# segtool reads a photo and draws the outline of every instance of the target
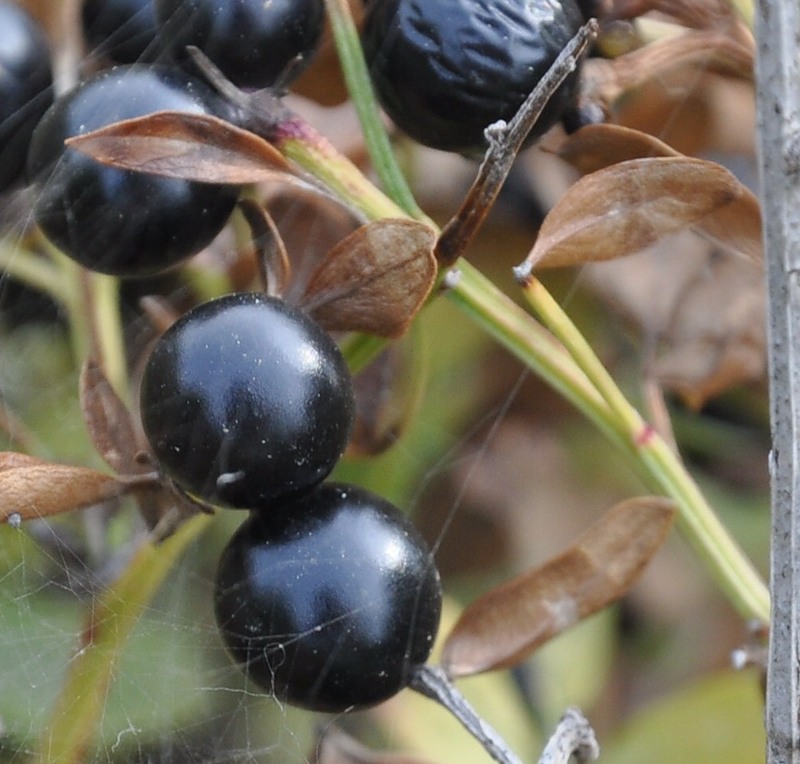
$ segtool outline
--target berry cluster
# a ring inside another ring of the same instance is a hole
[[[354,418],[353,388],[347,367],[334,341],[308,317],[280,300],[255,293],[225,295],[189,311],[161,336],[149,357],[142,381],[140,403],[143,426],[157,462],[181,489],[208,502],[252,510],[223,553],[217,576],[215,603],[218,626],[233,658],[254,681],[284,701],[312,709],[334,711],[371,705],[390,697],[409,682],[413,669],[426,661],[438,626],[441,598],[439,576],[423,541],[400,512],[375,494],[352,486],[321,483],[344,451]]]
[[[234,661],[259,685],[288,703],[331,712],[374,705],[410,683],[430,652],[440,616],[442,584],[428,548],[408,520],[386,500],[355,486],[325,482],[346,448],[355,417],[354,389],[345,361],[333,339],[305,313],[277,298],[254,292],[236,292],[196,306],[173,323],[154,344],[143,373],[139,404],[142,426],[159,473],[182,494],[204,504],[250,511],[222,554],[216,579],[215,612],[220,632]],[[54,101],[46,39],[24,11],[0,0],[0,65],[10,75],[1,82],[0,160],[0,191],[15,185],[25,169],[35,194],[34,219],[53,246],[90,270],[126,278],[158,274],[208,246],[225,225],[239,195],[239,187],[162,177],[104,166],[65,144],[66,139],[124,120],[164,111],[208,115],[236,122],[237,109],[201,78],[188,49],[198,46],[237,87],[282,89],[304,68],[320,39],[324,21],[323,0],[105,0],[84,0],[82,14],[90,74]],[[386,111],[403,130],[427,145],[469,154],[483,151],[487,124],[511,117],[580,25],[582,16],[574,0],[498,0],[489,7],[478,0],[374,0],[368,4],[362,43],[377,90]],[[574,76],[555,94],[531,137],[537,137],[557,120],[575,92]]]
[[[0,3],[0,125],[0,192],[23,180],[27,154],[27,177],[35,192],[34,218],[41,230],[56,247],[85,267],[122,278],[157,275],[206,247],[224,227],[238,198],[238,187],[167,178],[106,167],[64,145],[64,140],[123,120],[169,110],[232,118],[231,109],[199,76],[186,54],[188,46],[200,47],[234,83],[248,87],[283,88],[306,66],[319,42],[324,24],[323,0],[286,0],[282,2],[183,0],[173,2],[146,0],[85,0],[82,9],[85,39],[92,52],[84,68],[94,70],[52,104],[51,67],[46,37],[26,13],[11,3]],[[102,69],[107,62],[120,65]]]
[[[205,504],[249,510],[249,515],[224,550],[217,575],[215,606],[220,632],[233,658],[254,681],[283,700],[308,708],[334,711],[376,704],[404,687],[427,658],[439,623],[441,583],[427,546],[406,518],[386,500],[355,486],[324,482],[347,447],[355,415],[353,384],[346,363],[333,339],[305,313],[277,298],[256,292],[236,292],[198,305],[182,315],[155,341],[142,375],[139,403],[142,427],[160,475],[186,497]],[[0,126],[0,151],[26,158],[36,224],[53,246],[92,271],[123,277],[155,276],[206,247],[224,226],[239,196],[239,187],[169,178],[104,166],[65,144],[66,139],[123,120],[168,110],[232,119],[231,106],[191,70],[183,55],[186,46],[199,45],[232,81],[245,87],[283,87],[309,57],[320,36],[324,18],[322,0],[141,2],[133,0],[85,1],[82,12],[92,72],[53,102],[47,41],[33,20],[16,6],[0,2],[0,63],[9,73],[1,108],[9,110]],[[3,188],[19,181],[26,161],[8,162]]]

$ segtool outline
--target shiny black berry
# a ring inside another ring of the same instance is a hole
[[[582,24],[582,15],[572,0],[375,0],[368,5],[363,35],[363,46],[370,73],[382,106],[398,127],[419,142],[430,147],[467,154],[480,154],[487,148],[483,130],[493,122],[510,119]],[[557,90],[528,139],[539,137],[557,121],[561,112],[575,97],[577,78],[575,73]]]
[[[91,53],[105,56],[117,63],[132,63],[151,59],[156,55],[158,26],[154,6],[152,0],[84,0],[81,17],[85,40]]]
[[[142,381],[140,400],[143,427],[154,454],[164,471],[184,490],[213,503],[248,509],[306,489],[325,479],[345,449],[353,423],[354,405],[351,377],[340,352],[328,334],[303,313],[279,300],[255,293],[232,294],[203,304],[187,313],[163,334],[151,352]]]
[[[49,239],[66,254],[90,269],[118,276],[147,276],[161,271],[206,247],[224,226],[236,202],[239,188],[166,178],[104,166],[63,143],[65,139],[122,120],[165,110],[213,114],[220,104],[206,85],[176,70],[157,66],[134,65],[114,67],[88,80],[60,98],[47,111],[34,132],[28,158],[28,173],[36,185],[35,220]]]
[[[52,101],[52,77],[50,52],[44,32],[27,12],[10,2],[0,2],[0,192],[7,190],[20,182],[24,176],[25,158],[34,128]]]
[[[441,582],[427,546],[407,519],[389,502],[361,488],[340,484],[324,484],[312,492],[278,508],[253,513],[231,539],[220,560],[215,589],[215,613],[220,632],[234,660],[254,682],[280,700],[312,710],[336,712],[373,705],[390,697],[408,684],[413,669],[427,661],[437,629],[441,610]]]
[[[264,88],[279,82],[284,85],[303,70],[318,46],[323,30],[325,17],[323,0],[224,0],[154,0],[162,31],[161,36],[164,46],[179,60],[186,58],[186,46],[195,46],[201,49],[230,80],[240,87]]]

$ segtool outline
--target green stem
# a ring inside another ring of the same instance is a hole
[[[361,172],[355,164],[336,150],[325,138],[306,127],[305,135],[294,137],[284,137],[276,144],[285,156],[311,172],[333,193],[353,208],[372,220],[383,218],[407,218],[408,214],[399,206],[380,192]]]
[[[65,305],[70,301],[69,289],[64,283],[58,268],[47,259],[12,243],[9,237],[2,237],[0,241],[0,267],[5,275],[13,278],[38,291],[45,293],[58,303]]]
[[[578,375],[579,367],[573,362],[565,363],[566,354],[551,343],[542,345],[541,326],[463,260],[459,265],[461,277],[449,292],[451,298],[475,318],[482,327],[568,399],[592,421],[629,457],[637,461],[639,473],[645,472],[647,486],[675,499],[680,506],[681,528],[732,603],[745,618],[766,619],[769,612],[769,597],[765,586],[748,560],[714,514],[679,459],[647,426],[618,390],[614,393],[605,384],[605,396],[594,386],[602,376],[594,366],[592,382]],[[363,367],[384,344],[380,339],[355,337],[350,340],[347,349],[354,354],[356,368]],[[317,175],[314,163],[306,163],[305,168]],[[372,185],[370,194],[383,195]]]
[[[373,166],[387,194],[410,216],[419,220],[428,220],[424,213],[419,207],[395,159],[388,136],[383,126],[355,24],[346,0],[325,0],[333,34],[347,87],[358,116]]]
[[[111,384],[124,402],[129,398],[129,387],[127,361],[125,355],[125,347],[119,300],[119,279],[103,274],[89,273],[86,284],[90,295],[88,301],[92,311],[91,319],[98,355],[98,360]]]
[[[619,428],[614,419],[613,413],[586,376],[578,367],[552,335],[468,262],[462,260],[457,267],[451,289],[445,294],[465,311],[485,330],[588,417],[612,440],[623,446],[618,434]]]
[[[700,558],[704,561],[739,612],[748,617],[767,621],[769,617],[769,593],[763,581],[713,511],[676,454],[628,401],[582,334],[561,307],[538,280],[530,279],[523,286],[524,296],[545,324],[562,343],[615,415],[614,420],[619,426],[619,435],[635,448],[655,487],[677,500],[679,508],[679,525]]]
[[[67,318],[71,339],[73,357],[78,364],[90,355],[92,348],[91,332],[89,323],[90,319],[86,308],[84,290],[82,282],[84,276],[82,267],[45,241],[46,246],[50,258],[59,272],[59,278],[64,287],[65,296],[64,305],[67,312]]]

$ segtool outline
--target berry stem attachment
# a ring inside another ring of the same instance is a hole
[[[416,668],[413,672],[409,687],[445,707],[482,746],[493,760],[501,764],[523,764],[494,729],[483,720],[451,682],[442,668],[424,665]]]
[[[480,228],[497,197],[525,140],[552,96],[565,80],[575,69],[579,60],[597,33],[598,25],[595,19],[583,26],[559,55],[546,74],[532,91],[509,123],[499,122],[489,126],[486,131],[489,146],[474,182],[458,211],[444,227],[436,245],[436,256],[442,268],[454,264],[464,252]]]

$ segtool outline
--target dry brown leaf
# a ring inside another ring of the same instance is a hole
[[[723,234],[710,218],[722,214],[726,220],[731,214],[724,208],[742,204],[749,206],[750,192],[727,169],[713,162],[686,157],[660,157],[629,160],[581,177],[564,195],[545,218],[533,249],[519,269],[520,276],[524,277],[535,267],[562,267],[618,258],[640,251],[668,235],[692,226],[705,226]]]
[[[609,511],[564,552],[543,565],[512,580],[485,594],[466,608],[443,646],[442,665],[451,677],[461,677],[512,666],[522,661],[535,649],[564,630],[623,596],[631,587],[665,539],[671,526],[675,510],[673,502],[661,497],[638,497],[618,504]]]
[[[748,188],[742,185],[740,194],[732,203],[721,208],[694,226],[694,230],[724,247],[746,256],[759,266],[763,260],[763,243],[761,214],[759,200]]]
[[[332,726],[328,726],[318,741],[313,759],[314,764],[427,764],[426,760],[402,753],[370,750],[341,730]]]
[[[119,473],[132,474],[142,471],[142,466],[135,457],[140,450],[130,413],[111,385],[100,366],[91,359],[86,361],[82,370],[80,381],[80,401],[85,424],[94,445],[99,454],[113,470]]]
[[[291,267],[291,278],[282,294],[287,303],[297,304],[314,272],[332,248],[367,221],[354,217],[351,210],[332,199],[296,186],[288,186],[282,183],[276,183],[262,188],[264,206],[275,223],[288,253]]]
[[[421,223],[403,219],[383,219],[361,227],[344,239],[328,253],[314,272],[299,302],[317,321],[330,331],[361,331],[387,337],[401,336],[433,288],[437,270],[433,249],[435,234],[431,228]]]
[[[694,66],[703,71],[711,70],[748,79],[753,78],[753,45],[732,37],[727,33],[712,29],[687,31],[683,34],[663,39],[615,59],[613,63],[625,88],[634,87],[649,79],[662,77],[670,71],[688,66]]]
[[[559,147],[558,155],[575,167],[583,174],[588,174],[621,162],[640,158],[657,157],[679,157],[683,155],[664,142],[647,133],[631,128],[613,124],[596,124],[583,127],[568,137]]]
[[[684,157],[681,153],[662,141],[644,132],[631,128],[609,124],[588,125],[569,137],[559,149],[559,156],[585,174],[595,172],[618,163],[639,158],[658,157]],[[759,201],[745,185],[740,185],[735,201],[718,209],[711,215],[700,220],[694,227],[699,233],[759,262],[763,256],[762,230]]]
[[[68,145],[87,154],[99,162],[121,168],[194,181],[229,184],[250,184],[293,175],[291,166],[271,144],[254,134],[213,116],[167,111],[119,122],[67,140]]]
[[[14,452],[1,452],[0,457],[0,521],[4,522],[15,516],[20,520],[41,518],[93,505],[121,495],[129,489],[114,477],[86,468],[52,463]]]
[[[734,31],[733,35],[717,29],[687,30],[682,34],[656,41],[610,60],[596,58],[586,62],[582,87],[584,97],[603,105],[610,113],[622,99],[638,89],[655,82],[674,82],[682,91],[696,86],[695,77],[685,75],[714,72],[748,81],[752,80],[753,72],[754,48],[752,36]]]

